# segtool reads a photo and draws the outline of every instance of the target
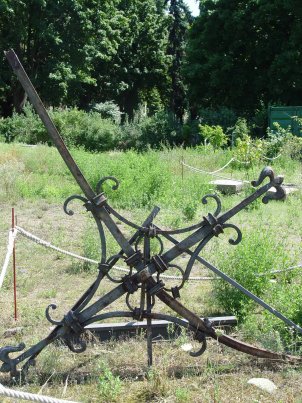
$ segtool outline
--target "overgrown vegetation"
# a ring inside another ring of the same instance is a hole
[[[145,365],[145,341],[140,338],[88,348],[86,355],[74,357],[61,346],[51,346],[41,356],[24,390],[37,392],[56,368],[56,373],[42,392],[60,398],[65,380],[60,374],[70,374],[66,397],[88,402],[92,397],[99,401],[146,401],[168,399],[179,401],[198,401],[202,387],[202,398],[212,401],[213,396],[223,396],[221,385],[229,386],[234,376],[233,392],[242,398],[243,392],[238,393],[238,367],[242,364],[245,369],[240,369],[244,394],[249,393],[245,385],[253,370],[263,375],[263,365],[224,348],[222,353],[217,344],[209,342],[209,350],[199,359],[191,358],[179,348],[183,343],[194,342],[186,333],[174,343],[155,344],[155,372],[147,373]],[[95,186],[100,176],[115,175],[120,179],[120,188],[113,192],[108,181],[104,186],[109,201],[134,222],[141,223],[156,203],[163,208],[155,221],[163,228],[181,227],[197,221],[215,208],[212,204],[205,206],[201,204],[201,196],[214,191],[209,175],[193,172],[181,165],[181,161],[210,172],[226,164],[233,156],[236,149],[215,150],[210,144],[189,149],[178,148],[138,153],[134,151],[95,153],[73,148],[71,152],[90,182]],[[301,326],[300,269],[273,275],[268,272],[301,263],[301,191],[288,198],[286,202],[272,202],[266,206],[259,201],[233,218],[232,222],[242,228],[243,240],[238,246],[230,246],[226,240],[234,235],[230,229],[208,244],[202,255]],[[17,204],[18,224],[60,247],[98,260],[100,255],[96,229],[76,201],[70,207],[76,212],[74,217],[65,216],[61,207],[64,197],[80,192],[55,149],[44,145],[29,147],[18,144],[0,144],[0,158],[1,248],[5,255],[11,203]],[[64,314],[67,306],[71,306],[81,293],[95,280],[97,265],[83,265],[66,256],[43,249],[39,246],[18,238],[17,250],[19,319],[27,346],[49,333],[49,325],[45,319],[45,306],[56,301],[58,306],[57,318]],[[236,313],[239,319],[238,337],[274,350],[300,353],[301,339],[280,321],[257,306],[223,281],[195,283],[181,290],[181,301],[200,316]],[[276,174],[284,174],[287,182],[301,184],[301,161],[289,157],[296,145],[291,138],[283,143],[281,156],[272,162]],[[223,171],[223,175],[239,179],[256,179],[263,166],[263,161],[253,163],[242,169],[235,160]],[[11,304],[11,281],[10,272],[3,286],[0,302],[3,328],[14,327]],[[292,392],[294,397],[301,384],[290,389],[288,382],[294,379],[295,371],[288,372],[284,367],[278,372],[275,366],[265,374],[278,383],[286,380],[286,388],[280,388],[279,398]],[[221,196],[224,211],[233,206],[253,190],[249,187],[241,195]],[[213,275],[201,266],[195,264],[192,275]],[[119,246],[108,238],[108,256],[118,252]],[[1,345],[20,343],[20,334],[1,341]],[[123,311],[125,303],[121,300],[115,304],[114,309]],[[110,285],[105,281],[100,293],[110,291]],[[123,233],[130,234],[122,223],[118,223]],[[89,373],[89,381],[80,381],[83,370],[85,378]],[[186,261],[181,255],[177,264],[184,265]],[[199,381],[197,389],[187,387]],[[122,274],[113,272],[115,278]],[[163,309],[160,303],[155,309]],[[219,381],[213,381],[217,374]]]

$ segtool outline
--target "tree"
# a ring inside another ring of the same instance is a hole
[[[122,110],[131,117],[140,102],[154,96],[164,97],[167,79],[168,58],[166,54],[168,17],[165,13],[163,0],[27,0],[3,0],[0,4],[0,52],[9,48],[14,48],[21,60],[46,104],[76,106],[84,108],[92,102],[99,102],[112,100],[118,103]],[[13,107],[18,111],[22,110],[25,98],[24,92],[13,76],[8,64],[3,58],[3,69],[0,74],[0,113],[7,115],[11,114]]]
[[[95,77],[97,84],[97,90],[94,95],[97,101],[104,99],[113,99],[119,104],[122,111],[132,119],[134,111],[143,100],[148,101],[156,92],[162,100],[165,96],[168,64],[169,60],[166,54],[168,19],[164,12],[163,2],[151,0],[122,0],[117,3],[107,27],[109,31],[116,34],[116,40],[111,46],[110,57],[95,59]]]
[[[0,17],[1,34],[0,39],[0,48],[1,54],[9,48],[14,48],[25,66],[46,103],[76,105],[79,101],[82,86],[94,84],[91,74],[91,63],[88,52],[95,10],[104,2],[85,0],[60,0],[56,1],[46,0],[7,0],[1,2]],[[3,60],[3,68],[1,72],[0,81],[2,108],[2,113],[10,114],[14,106],[17,111],[21,110],[25,97],[23,91],[13,76],[7,62]]]
[[[172,61],[169,71],[169,75],[171,80],[170,101],[170,107],[180,121],[182,123],[186,105],[186,94],[182,71],[185,48],[185,41],[190,22],[192,22],[192,18],[188,9],[183,0],[170,0],[169,13],[171,20],[169,31],[168,53],[171,57]]]
[[[301,43],[302,35],[301,23],[302,11],[302,4],[297,0],[275,0],[269,2],[265,0],[202,0],[201,5],[201,15],[196,18],[189,35],[185,73],[186,78],[189,88],[191,103],[196,106],[208,106],[212,107],[225,106],[231,107],[242,113],[252,113],[261,103],[278,102],[289,104],[301,103],[302,89],[302,78],[299,67],[302,61]]]

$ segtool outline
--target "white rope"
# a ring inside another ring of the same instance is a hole
[[[282,154],[278,154],[276,157],[268,158],[270,157],[262,156],[263,159],[268,160],[272,160],[270,161],[278,159],[280,157],[281,157]]]
[[[211,175],[222,179],[229,180],[235,180],[239,182],[247,183],[251,183],[249,181],[243,180],[239,180],[232,178],[227,177],[220,175],[216,175],[218,174],[214,173],[220,171],[218,170],[211,172],[206,171],[189,165],[181,161],[181,164],[185,166],[195,172]],[[234,160],[233,158],[232,160]]]
[[[69,252],[53,245],[51,243],[44,240],[36,236],[22,228],[16,225],[16,231],[28,239],[33,241],[38,244],[43,246],[54,250],[58,252],[89,263],[98,265],[99,263],[98,261],[81,256],[71,252]],[[214,280],[219,278],[214,277],[210,276],[192,276],[187,280],[193,281]],[[170,280],[174,279],[177,280],[182,280],[182,277],[178,276],[167,275],[163,275],[160,277]],[[113,266],[113,270],[114,269],[124,272],[129,273],[128,269],[117,266]]]
[[[44,240],[38,237],[22,228],[18,226],[15,226],[16,230],[23,236],[33,241],[38,244],[43,246],[47,248],[49,248],[61,253],[75,258],[79,260],[82,260],[89,263],[96,264],[100,264],[96,260],[90,259],[71,252],[62,249],[58,247],[51,244],[51,243]],[[129,271],[126,269],[119,268],[117,269],[122,269],[122,271]]]
[[[88,262],[92,264],[98,265],[99,263],[98,261],[84,257],[74,253],[67,251],[55,246],[48,242],[36,236],[22,228],[16,225],[15,230],[16,230],[13,236],[13,242],[16,237],[17,233],[19,233],[28,239],[33,241],[38,244],[43,246],[54,250],[58,252],[72,257],[80,260]],[[276,274],[292,270],[299,268],[302,268],[302,264],[298,265],[289,267],[288,268],[279,270],[273,270],[269,272],[265,273],[258,274],[257,276],[263,276],[272,274]],[[208,276],[191,276],[187,279],[190,281],[199,281],[216,280],[220,280],[220,277]],[[182,276],[166,275],[162,274],[161,278],[169,280],[182,280]],[[128,269],[117,266],[113,266],[112,268],[124,272],[129,273]],[[14,232],[11,229],[9,233],[10,234]],[[7,255],[9,260],[11,253]],[[11,237],[13,235],[8,235]],[[9,243],[10,246],[10,240]]]
[[[257,275],[259,276],[264,276],[268,275],[281,273],[284,272],[291,271],[297,269],[302,268],[302,264],[300,264],[298,265],[289,267],[284,269],[274,270],[270,271],[266,273],[261,273]]]
[[[48,403],[78,403],[74,401],[73,401],[58,399],[46,396],[29,393],[25,392],[17,391],[4,387],[0,382],[0,395],[5,396],[11,398],[15,398],[23,400],[27,400],[35,402]]]
[[[1,271],[0,278],[0,288],[1,290],[6,273],[10,259],[11,256],[13,252],[14,244],[15,239],[17,234],[17,231],[13,229],[10,229],[8,239],[7,251],[3,266]]]

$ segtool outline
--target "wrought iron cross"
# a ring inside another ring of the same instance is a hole
[[[115,177],[105,177],[100,180],[94,192],[70,154],[14,51],[5,52],[8,60],[62,157],[84,194],[71,196],[64,202],[64,209],[67,214],[72,215],[72,211],[68,209],[69,202],[74,199],[79,199],[94,218],[98,229],[101,242],[101,256],[96,279],[92,284],[60,321],[52,319],[50,311],[57,308],[53,303],[46,308],[46,319],[55,326],[48,336],[23,352],[25,346],[22,342],[17,346],[8,346],[0,349],[1,372],[10,372],[13,377],[18,373],[18,365],[23,362],[22,370],[26,371],[43,349],[48,345],[59,339],[64,341],[71,351],[79,353],[86,349],[86,345],[81,336],[89,324],[115,317],[129,317],[140,320],[147,319],[147,338],[148,364],[152,365],[152,342],[151,323],[152,319],[165,319],[192,331],[196,340],[202,343],[199,351],[189,353],[194,356],[200,356],[206,349],[206,338],[210,337],[225,345],[242,352],[259,357],[277,359],[299,360],[299,357],[276,353],[252,346],[224,334],[218,334],[208,319],[202,319],[180,303],[180,290],[189,277],[195,261],[198,261],[247,295],[297,331],[302,333],[301,328],[201,257],[200,253],[204,247],[213,237],[217,237],[228,228],[235,230],[236,238],[228,241],[235,246],[242,238],[241,232],[236,225],[229,223],[230,219],[255,200],[264,195],[262,200],[265,204],[271,199],[285,199],[285,193],[282,187],[283,177],[275,175],[272,169],[268,167],[263,169],[257,181],[253,181],[252,186],[259,189],[225,213],[221,213],[221,202],[217,195],[213,194],[204,196],[202,201],[205,205],[210,197],[217,203],[215,213],[209,213],[196,224],[182,229],[172,230],[162,230],[152,222],[160,210],[156,206],[141,226],[125,218],[110,206],[103,190],[104,181],[114,181],[113,190],[119,186]],[[170,267],[176,267],[182,276],[179,286],[167,288],[163,280],[163,274]],[[120,248],[120,252],[116,255],[107,258],[106,241],[103,225],[107,227]],[[111,276],[111,269],[120,260],[125,260],[130,272],[118,281]],[[91,302],[104,277],[119,284],[109,292]],[[124,295],[129,310],[101,313],[105,308]],[[154,312],[155,299],[161,300],[179,316],[172,316]],[[135,230],[135,234],[128,240],[116,225],[115,218]],[[173,263],[183,252],[190,256],[185,270]],[[149,241],[154,238],[158,240],[160,247],[159,253],[152,255]],[[132,307],[129,298],[133,293],[140,293],[140,303],[138,307]],[[169,250],[164,251],[163,238],[174,244]],[[183,240],[177,241],[175,235],[189,233]],[[272,187],[277,189],[273,196],[266,193]],[[10,357],[10,353],[21,352],[14,358]],[[269,182],[262,184],[267,177]]]

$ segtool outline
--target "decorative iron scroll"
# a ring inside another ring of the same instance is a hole
[[[70,215],[74,214],[68,207],[70,200],[79,199],[95,219],[101,242],[101,256],[96,279],[92,284],[60,321],[53,318],[53,312],[57,306],[53,304],[49,305],[45,312],[47,320],[55,327],[48,336],[23,352],[25,346],[22,342],[17,346],[8,346],[0,349],[1,372],[10,372],[13,377],[20,373],[18,366],[23,362],[22,373],[26,373],[29,366],[34,364],[36,358],[45,347],[58,339],[63,340],[70,350],[77,353],[83,352],[87,346],[81,336],[89,324],[117,317],[130,317],[136,320],[147,319],[147,340],[148,364],[152,365],[152,345],[151,322],[154,318],[168,320],[193,332],[194,337],[201,345],[199,351],[189,353],[195,357],[201,355],[206,350],[206,338],[210,337],[227,346],[239,351],[259,357],[275,359],[300,360],[300,357],[276,353],[249,345],[224,334],[218,334],[209,320],[200,318],[179,302],[181,290],[190,275],[194,263],[198,261],[247,295],[297,331],[302,333],[302,329],[200,256],[201,251],[212,238],[224,233],[225,229],[235,230],[236,238],[228,241],[233,245],[239,244],[242,237],[240,229],[228,221],[243,209],[262,195],[264,204],[271,199],[285,199],[285,193],[282,187],[283,177],[275,175],[270,167],[264,168],[257,181],[251,182],[256,191],[226,212],[221,214],[221,202],[217,195],[205,195],[202,200],[205,205],[211,197],[216,203],[216,212],[206,214],[197,224],[178,230],[163,230],[154,224],[154,220],[159,211],[158,206],[153,209],[141,226],[123,217],[108,204],[103,188],[104,182],[109,180],[114,183],[113,190],[118,187],[118,180],[112,176],[103,178],[99,182],[95,192],[91,188],[70,154],[13,50],[5,52],[8,60],[32,103],[47,129],[49,134],[69,169],[85,195],[73,195],[64,202],[64,211]],[[162,274],[170,268],[177,269],[182,279],[178,285],[168,288],[163,281]],[[106,238],[103,225],[107,228],[120,248],[119,254],[107,257]],[[120,279],[113,278],[110,271],[119,260],[123,260],[129,268],[129,273]],[[104,277],[117,284],[111,291],[92,301]],[[158,298],[186,321],[176,316],[166,315],[154,312],[155,303]],[[128,310],[99,313],[106,307],[123,296]],[[134,235],[128,240],[118,228],[115,218],[135,230]],[[184,252],[190,257],[186,266],[182,268],[172,262]],[[151,252],[151,239],[156,239],[160,250],[153,256]],[[139,306],[134,306],[131,302],[131,294],[139,294]],[[168,250],[164,250],[165,239],[174,245]],[[174,236],[180,234],[188,234],[185,238],[179,241]],[[273,197],[267,192],[270,188],[277,189]],[[21,353],[14,358],[10,357],[11,353]],[[268,182],[263,184],[268,177]]]

